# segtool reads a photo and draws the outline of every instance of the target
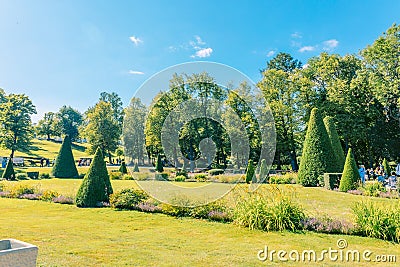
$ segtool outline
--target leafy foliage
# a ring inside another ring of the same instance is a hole
[[[69,135],[66,135],[61,146],[54,165],[52,171],[52,175],[57,178],[74,178],[78,177],[78,172],[75,163],[74,158],[72,153],[71,142]]]
[[[126,209],[130,210],[137,209],[137,205],[142,202],[148,199],[148,195],[144,192],[140,190],[130,189],[124,189],[111,195],[110,196],[110,206],[117,209]]]
[[[119,171],[120,172],[123,174],[127,174],[127,172],[128,174],[126,165],[125,161],[122,161],[120,166]]]
[[[78,138],[79,134],[79,128],[82,123],[82,114],[78,111],[69,106],[67,106],[63,105],[57,113],[56,115],[57,119],[56,131],[61,134],[68,135],[72,141],[74,141]]]
[[[91,164],[88,171],[83,179],[82,183],[77,193],[75,202],[78,207],[97,207],[102,202],[109,202],[109,197],[113,192],[103,155],[100,149],[98,148]]]
[[[164,169],[163,166],[161,158],[161,155],[159,154],[158,153],[157,158],[155,169],[157,172],[162,173]]]

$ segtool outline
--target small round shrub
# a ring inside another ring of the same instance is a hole
[[[186,179],[186,177],[182,175],[178,175],[180,176],[176,176],[174,180],[177,182],[184,182]]]
[[[188,174],[186,170],[182,169],[180,171],[179,169],[176,173],[176,177],[179,176],[185,176],[185,178],[188,178]]]
[[[118,171],[119,172],[110,172],[109,175],[110,179],[113,180],[121,180],[123,178],[123,174],[122,173]]]
[[[123,180],[134,180],[134,179],[131,175],[127,174],[126,174],[124,175],[123,176]]]
[[[48,173],[41,173],[40,176],[41,179],[46,179],[50,178],[50,174]]]
[[[200,182],[208,180],[207,179],[207,175],[202,173],[198,174],[195,174],[194,178],[198,181]]]
[[[41,195],[39,198],[40,200],[45,201],[53,201],[53,199],[59,196],[59,193],[56,192],[51,190],[45,190]]]
[[[124,189],[120,191],[110,195],[110,205],[112,208],[119,209],[127,209],[129,210],[136,209],[136,205],[148,199],[148,195],[144,192],[140,190],[130,189]]]
[[[16,179],[19,180],[28,180],[28,177],[26,173],[19,173],[17,174],[16,175]]]
[[[379,197],[381,192],[386,192],[386,191],[385,187],[379,182],[375,181],[374,182],[366,183],[364,187],[363,186],[364,191],[364,195],[368,196]]]
[[[10,195],[13,197],[19,197],[20,195],[29,194],[35,194],[37,190],[36,189],[35,187],[27,185],[19,184],[18,184],[13,187],[12,187],[10,191]]]

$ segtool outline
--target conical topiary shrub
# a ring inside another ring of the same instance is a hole
[[[349,148],[345,163],[344,168],[339,187],[339,191],[343,192],[347,192],[347,191],[356,189],[357,188],[360,181],[360,176],[352,153],[352,149],[350,148]]]
[[[268,170],[267,166],[266,159],[262,159],[261,162],[259,176],[259,181],[262,182],[267,179],[268,174]]]
[[[330,140],[321,116],[317,108],[314,108],[311,112],[303,148],[298,175],[299,182],[304,186],[316,186],[323,183],[323,173],[331,173],[336,171],[337,167],[336,157],[334,157],[334,154]]]
[[[163,166],[161,159],[161,155],[159,153],[157,156],[157,160],[156,164],[155,169],[157,172],[162,173],[164,169]]]
[[[246,183],[250,184],[250,183],[253,179],[253,177],[255,173],[255,168],[252,160],[249,160],[248,163],[246,173],[246,177],[245,179]]]
[[[52,175],[57,178],[74,178],[78,177],[78,172],[75,163],[74,158],[72,153],[71,142],[69,135],[66,135],[64,139],[60,149],[54,165],[52,171]]]
[[[139,169],[138,164],[139,163],[135,162],[133,170],[133,172],[139,172]]]
[[[387,160],[386,159],[385,157],[382,164],[383,165],[384,171],[387,176],[390,176],[391,174],[391,169],[389,164]]]
[[[15,180],[15,172],[13,166],[13,161],[10,157],[7,163],[6,167],[2,175],[2,178],[4,178],[8,180]]]
[[[113,193],[113,191],[107,170],[103,155],[100,149],[98,148],[91,164],[88,171],[83,179],[82,183],[77,193],[76,198],[76,205],[79,207],[97,207],[102,202],[109,202],[109,195]]]
[[[126,164],[124,160],[121,162],[121,164],[119,170],[121,173],[126,174],[128,173],[127,170]]]
[[[327,116],[323,120],[332,146],[333,151],[337,161],[337,167],[336,172],[341,172],[343,169],[345,161],[345,157],[336,128],[332,117]]]

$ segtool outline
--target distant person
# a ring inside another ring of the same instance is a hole
[[[396,189],[396,185],[397,181],[396,173],[394,172],[392,172],[390,177],[388,179],[388,185],[389,189]]]
[[[365,182],[365,177],[366,171],[364,165],[360,165],[360,167],[358,171],[359,171],[359,174],[363,185]]]
[[[47,157],[46,162],[46,166],[49,167],[50,167],[50,161]]]
[[[40,161],[40,167],[43,167],[44,165],[44,158],[41,158]]]
[[[400,176],[400,160],[396,167],[396,171],[395,173],[399,178]]]
[[[4,157],[2,161],[2,168],[6,168],[7,162],[7,158]]]

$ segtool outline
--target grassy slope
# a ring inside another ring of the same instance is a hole
[[[42,157],[52,159],[56,158],[61,145],[62,144],[50,141],[34,139],[31,148],[29,152],[18,152],[20,151],[15,152],[15,157],[25,156],[34,157]],[[77,159],[81,157],[85,157],[89,156],[87,152],[85,152],[88,145],[86,144],[82,144],[74,143],[72,148],[75,159]],[[0,156],[10,156],[10,150],[0,149]]]
[[[400,254],[400,246],[392,243],[374,239],[360,237],[329,235],[310,233],[299,233],[277,232],[269,233],[249,230],[232,225],[189,219],[179,219],[160,214],[150,214],[131,211],[114,211],[108,208],[98,209],[81,209],[71,206],[36,201],[9,199],[0,199],[1,214],[0,221],[0,236],[17,238],[37,245],[39,249],[38,266],[258,266],[265,266],[267,262],[262,263],[257,260],[256,253],[266,245],[271,249],[299,250],[312,249],[319,251],[331,247],[336,249],[336,242],[338,238],[344,238],[348,241],[349,249],[370,250],[380,254]],[[342,266],[344,263],[335,263],[323,262],[328,266]],[[295,264],[290,262],[284,266],[303,266],[304,263]],[[371,266],[371,263],[360,262],[356,266]],[[396,266],[388,263],[379,266]],[[279,266],[283,263],[275,262],[274,266]]]

